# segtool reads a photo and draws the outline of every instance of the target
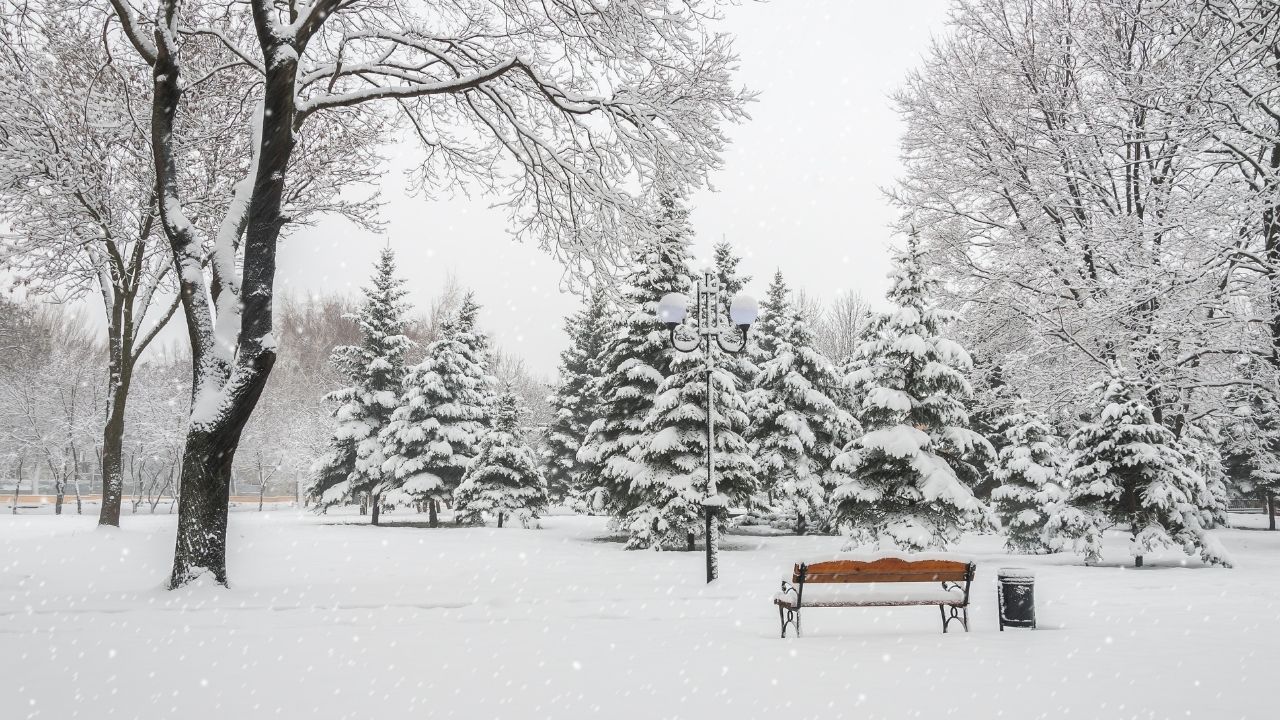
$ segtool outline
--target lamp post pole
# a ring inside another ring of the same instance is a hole
[[[718,493],[715,475],[714,375],[716,368],[716,348],[730,354],[738,354],[745,350],[748,329],[755,320],[758,312],[755,300],[745,295],[738,295],[731,301],[730,314],[733,325],[723,324],[719,309],[722,297],[719,282],[714,273],[706,272],[696,286],[695,324],[695,337],[678,338],[676,331],[687,314],[688,299],[676,292],[664,296],[659,303],[658,312],[660,319],[668,325],[670,346],[683,352],[702,350],[706,385],[706,439],[707,493],[703,503],[705,514],[706,577],[709,584],[718,578],[718,536],[715,519],[717,509],[727,504],[727,499]]]

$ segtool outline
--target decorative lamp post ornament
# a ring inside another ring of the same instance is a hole
[[[706,555],[707,583],[713,582],[718,576],[718,541],[715,524],[715,516],[719,508],[727,507],[728,499],[717,492],[715,475],[714,438],[714,395],[713,374],[716,368],[716,348],[731,355],[741,353],[746,347],[748,330],[758,317],[758,304],[754,298],[740,293],[731,300],[729,312],[732,325],[723,323],[720,311],[721,291],[718,280],[712,272],[706,272],[697,284],[694,317],[695,327],[684,337],[678,337],[676,331],[688,316],[689,299],[681,293],[668,293],[658,301],[657,318],[668,326],[670,345],[681,352],[702,351],[705,363],[707,416],[707,493],[702,503],[705,509]]]

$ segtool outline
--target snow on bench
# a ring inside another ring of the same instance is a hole
[[[927,557],[912,559],[877,555],[796,564],[790,579],[782,581],[781,591],[774,596],[774,604],[778,606],[781,625],[781,636],[785,639],[787,626],[792,625],[800,637],[800,612],[803,607],[843,607],[938,606],[945,634],[951,620],[959,620],[968,632],[969,589],[976,570],[975,563],[950,557]]]

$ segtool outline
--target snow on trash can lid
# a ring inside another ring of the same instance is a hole
[[[1007,567],[998,569],[998,577],[1002,579],[1006,578],[1013,579],[1034,579],[1035,575],[1034,571],[1027,568]]]

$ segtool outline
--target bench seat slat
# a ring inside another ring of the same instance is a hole
[[[855,573],[815,574],[811,572],[807,574],[805,580],[805,584],[838,583],[844,584],[853,583],[900,583],[923,582],[941,582],[945,581],[962,582],[966,579],[965,571],[955,572],[927,571],[923,572],[867,572]],[[792,582],[798,582],[798,577],[793,577]]]
[[[848,583],[869,582],[964,581],[968,570],[968,563],[946,560],[920,560],[914,561],[896,558],[886,558],[873,561],[839,560],[807,564],[806,583]],[[792,582],[799,582],[800,564],[794,568]],[[896,577],[902,579],[888,579]]]
[[[812,586],[806,583],[802,600],[803,607],[842,607],[916,605],[964,605],[967,599],[962,588],[946,588],[933,584],[901,584],[877,585],[872,583],[852,585],[847,584],[839,585]],[[796,599],[796,592],[786,592],[775,595],[775,603],[793,608]]]
[[[803,607],[808,608],[866,607],[933,606],[943,605],[961,607],[965,604],[963,600],[949,601],[926,601],[914,600],[892,601],[873,601],[822,602],[811,603],[806,598]],[[793,601],[775,600],[775,604],[794,609]]]

